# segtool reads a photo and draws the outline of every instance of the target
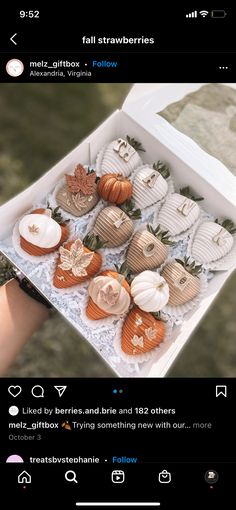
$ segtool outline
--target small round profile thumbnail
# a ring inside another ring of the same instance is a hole
[[[6,72],[12,77],[17,77],[21,75],[23,73],[24,69],[24,65],[22,61],[18,59],[14,58],[9,60],[6,65]]]

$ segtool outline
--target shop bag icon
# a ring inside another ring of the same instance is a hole
[[[161,471],[158,475],[158,479],[159,483],[170,483],[171,481],[171,473],[166,470]]]

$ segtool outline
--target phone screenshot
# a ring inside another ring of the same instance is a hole
[[[204,5],[206,11],[189,4],[188,8],[163,6],[137,21],[124,12],[125,6],[112,6],[98,18],[82,17],[79,6],[6,7],[1,18],[0,53],[0,384],[1,408],[0,433],[0,464],[1,508],[7,509],[148,508],[195,510],[234,508],[236,465],[235,430],[236,368],[235,272],[236,262],[236,123],[235,10],[227,5]]]

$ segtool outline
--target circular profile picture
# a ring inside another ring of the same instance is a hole
[[[13,416],[16,416],[19,412],[19,408],[16,406],[11,406],[9,409],[9,414]]]
[[[21,75],[23,73],[24,69],[24,65],[22,61],[18,59],[12,59],[8,61],[6,65],[6,72],[12,77],[17,77]]]
[[[6,463],[23,463],[24,461],[22,457],[16,454],[12,455],[11,455],[6,459]]]
[[[219,478],[219,473],[214,470],[208,470],[205,474],[205,481],[210,484],[213,484],[217,482]]]

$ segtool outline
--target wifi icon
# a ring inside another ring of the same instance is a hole
[[[203,17],[205,17],[210,13],[208,11],[204,10],[200,11],[199,10],[199,14]]]

